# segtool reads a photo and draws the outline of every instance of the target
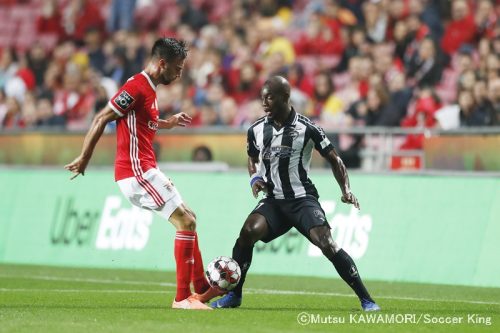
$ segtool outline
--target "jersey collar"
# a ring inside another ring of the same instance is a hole
[[[298,118],[298,115],[292,105],[290,114],[287,119],[284,123],[283,125],[286,126],[295,126],[296,123]],[[268,117],[266,115],[265,122],[268,123],[273,123],[274,121]]]
[[[149,76],[145,71],[141,71],[141,74],[146,78],[150,85],[153,90],[156,90],[156,86],[153,83]]]

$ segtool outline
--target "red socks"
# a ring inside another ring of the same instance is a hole
[[[177,231],[175,239],[174,252],[176,263],[177,289],[175,301],[181,301],[187,298],[191,295],[190,285],[193,268],[193,263],[194,261],[193,254],[195,247],[196,237],[196,233],[191,231]]]
[[[202,256],[198,244],[198,237],[195,232],[195,241],[193,254],[194,262],[194,266],[192,272],[191,279],[193,283],[195,292],[198,294],[203,294],[210,287],[205,277],[205,269],[203,263]]]

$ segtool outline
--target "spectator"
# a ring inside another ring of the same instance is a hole
[[[232,68],[226,73],[227,90],[230,96],[239,104],[247,102],[258,97],[260,93],[260,83],[258,79],[258,71],[256,66],[252,61],[247,61],[242,64],[240,68]]]
[[[101,32],[96,28],[90,28],[85,32],[84,43],[85,48],[89,58],[89,65],[94,69],[103,74],[105,73],[106,61],[106,56],[103,49],[102,44],[102,39]]]
[[[35,83],[37,90],[41,90],[44,82],[44,76],[49,64],[49,61],[47,57],[47,53],[41,45],[37,43],[28,51],[27,58],[28,67],[33,74],[35,79]]]
[[[136,4],[136,0],[111,0],[110,10],[107,22],[107,28],[108,32],[112,33],[121,30],[130,31],[134,26],[134,16]]]
[[[79,44],[83,44],[85,34],[89,29],[93,28],[98,30],[104,32],[105,23],[100,11],[96,4],[91,0],[71,0],[64,14],[64,24],[67,35],[77,42]]]
[[[57,0],[47,0],[43,2],[40,14],[36,17],[36,30],[37,34],[42,35],[51,35],[56,37],[56,43],[64,39],[66,35],[65,30],[62,24],[62,16],[57,3]]]
[[[382,5],[380,1],[368,1],[363,4],[363,13],[365,21],[365,29],[366,29],[368,38],[373,42],[378,43],[384,41],[386,37],[388,29],[389,19],[387,13],[382,10]]]
[[[495,126],[500,126],[500,78],[495,78],[497,79],[490,80],[488,84],[488,97],[486,109],[490,116],[491,120],[491,124]]]
[[[190,0],[177,0],[177,4],[180,12],[180,19],[182,23],[187,25],[193,29],[193,30],[197,31],[207,24],[208,20],[204,12],[197,9],[192,6]]]
[[[195,162],[211,162],[213,159],[211,150],[206,146],[205,145],[201,145],[194,148],[192,154],[192,161]]]
[[[306,112],[307,116],[313,120],[316,120],[328,118],[330,123],[334,121],[335,116],[339,116],[343,110],[343,103],[334,93],[334,85],[331,76],[326,72],[321,72],[316,75],[314,79],[313,98],[311,108]],[[324,127],[332,127],[331,125]]]
[[[438,54],[437,53],[435,42],[430,38],[425,38],[421,43],[418,50],[411,59],[407,67],[407,75],[410,80],[410,84],[421,87],[426,86],[434,86],[440,81],[443,68]]]
[[[476,35],[476,24],[474,21],[474,17],[471,12],[468,4],[466,0],[452,0],[452,20],[446,27],[441,43],[444,52],[450,55],[454,53],[459,49],[461,45],[466,44],[473,43]]]
[[[294,44],[295,50],[298,55],[306,55],[310,54],[317,55],[332,55],[330,54],[340,55],[344,48],[342,40],[340,36],[340,28],[339,24],[332,24],[337,21],[332,21],[331,25],[328,25],[324,17],[323,17],[318,13],[314,13],[311,17],[308,25],[305,31]]]
[[[344,72],[348,69],[348,65],[351,58],[355,56],[359,56],[368,53],[368,48],[369,48],[367,39],[366,34],[363,28],[359,27],[354,27],[349,29],[348,34],[348,42],[343,53],[340,61],[338,65],[334,68],[334,72],[339,73]]]
[[[480,111],[477,107],[477,105],[472,92],[468,90],[464,90],[460,92],[459,91],[458,100],[460,123],[460,127],[475,126],[483,126],[488,124],[488,115]]]
[[[388,93],[383,86],[379,85],[371,88],[368,92],[366,100],[366,113],[364,116],[364,122],[366,126],[379,126],[384,125],[380,122],[386,115],[388,111],[389,101],[389,97]]]
[[[474,20],[476,25],[477,39],[483,38],[484,37],[490,39],[494,37],[494,32],[495,26],[498,21],[498,16],[492,4],[491,0],[478,0],[477,3],[477,8],[474,16]]]

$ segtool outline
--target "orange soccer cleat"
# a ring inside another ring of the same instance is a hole
[[[173,301],[172,306],[173,309],[196,310],[212,310],[212,308],[204,304],[195,298],[193,294],[191,296],[181,301]]]
[[[202,294],[196,294],[196,293],[191,296],[192,297],[197,300],[203,303],[205,303],[211,300],[212,298],[224,295],[227,292],[211,287],[209,289]]]

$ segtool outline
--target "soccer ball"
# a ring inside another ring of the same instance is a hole
[[[225,291],[232,290],[238,283],[240,279],[241,275],[241,270],[237,262],[233,259],[229,257],[225,256],[219,256],[210,262],[207,267],[205,274],[208,282],[212,287]]]

